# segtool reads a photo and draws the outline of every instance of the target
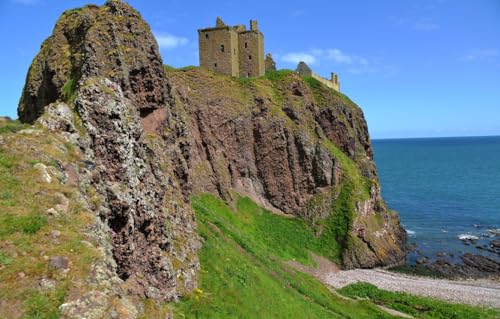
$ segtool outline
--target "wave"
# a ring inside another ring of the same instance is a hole
[[[408,236],[413,237],[415,236],[416,232],[412,230],[406,229],[406,231],[408,235]]]
[[[463,240],[478,240],[479,238],[480,237],[469,234],[460,234],[459,236],[458,234],[458,239]]]

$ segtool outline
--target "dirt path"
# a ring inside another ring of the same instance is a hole
[[[335,264],[321,257],[315,256],[318,266],[315,268],[304,266],[295,262],[289,262],[289,264],[298,269],[314,276],[326,284],[335,288],[341,288],[349,284],[359,282],[368,282],[382,289],[393,291],[405,292],[417,295],[432,297],[456,303],[462,303],[474,305],[479,305],[500,308],[500,283],[486,280],[472,280],[456,281],[413,276],[391,272],[380,269],[358,269],[345,271],[339,270]]]

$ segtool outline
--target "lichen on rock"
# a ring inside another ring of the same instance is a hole
[[[46,40],[30,68],[18,111],[20,120],[29,123],[35,122],[64,136],[68,142],[78,146],[84,155],[87,170],[78,172],[76,179],[89,205],[101,222],[96,226],[112,246],[105,254],[112,254],[113,263],[101,264],[107,269],[109,280],[115,276],[122,281],[122,292],[160,300],[176,300],[180,294],[188,292],[197,286],[196,272],[199,267],[197,254],[200,244],[195,229],[194,215],[171,167],[177,153],[170,137],[164,133],[174,117],[170,112],[173,102],[157,44],[147,24],[135,10],[125,3],[113,0],[100,7],[89,6],[65,12],[58,21],[51,36]],[[72,313],[74,307],[91,308],[86,296],[70,301],[63,308],[66,313]],[[177,130],[174,126],[170,134],[177,135]],[[160,143],[150,144],[155,137]],[[109,300],[114,294],[105,294]]]

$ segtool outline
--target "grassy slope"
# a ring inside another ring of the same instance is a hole
[[[313,264],[308,252],[321,242],[314,236],[312,230],[304,222],[275,215],[261,208],[247,198],[239,198],[234,209],[230,207],[212,195],[205,194],[191,199],[197,215],[199,233],[204,239],[204,245],[200,255],[202,269],[200,275],[200,288],[175,305],[176,318],[392,318],[392,316],[380,310],[374,303],[408,313],[418,318],[498,318],[499,312],[463,305],[455,305],[429,298],[425,298],[379,290],[363,284],[353,285],[339,291],[344,295],[354,298],[363,297],[365,300],[345,300],[330,291],[314,278],[290,268],[284,261],[294,259],[306,264]]]
[[[295,259],[305,263],[313,263],[306,247],[314,247],[316,239],[305,223],[295,219],[289,219],[274,215],[259,207],[247,198],[240,198],[234,211],[223,202],[212,195],[203,195],[193,198],[193,206],[197,213],[199,232],[204,239],[204,245],[200,255],[202,270],[200,276],[201,288],[175,306],[177,318],[362,318],[392,318],[367,301],[347,301],[330,292],[326,287],[311,277],[296,271],[284,263],[285,260]]]
[[[49,183],[42,181],[40,172],[36,169],[35,164],[40,163],[55,168],[62,162],[71,162],[78,158],[76,151],[60,139],[42,130],[39,135],[34,134],[14,133],[24,127],[15,121],[1,121],[0,126],[0,318],[59,318],[58,306],[62,303],[72,287],[88,273],[91,262],[97,256],[97,252],[83,242],[82,229],[94,218],[72,200],[76,195],[76,188],[62,184],[55,178]],[[70,199],[69,215],[57,217],[49,216],[45,211],[58,203],[57,193],[62,194]],[[67,256],[70,261],[70,272],[65,275],[50,269],[48,263],[49,256]],[[42,277],[55,280],[56,284],[55,289],[41,290],[37,284]],[[50,232],[54,230],[61,231],[58,240],[53,238]],[[84,283],[80,288],[85,290]]]

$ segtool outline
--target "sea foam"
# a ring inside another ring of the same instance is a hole
[[[458,239],[463,240],[477,240],[480,238],[478,237],[473,235],[467,234],[460,234],[459,236],[458,234]]]

